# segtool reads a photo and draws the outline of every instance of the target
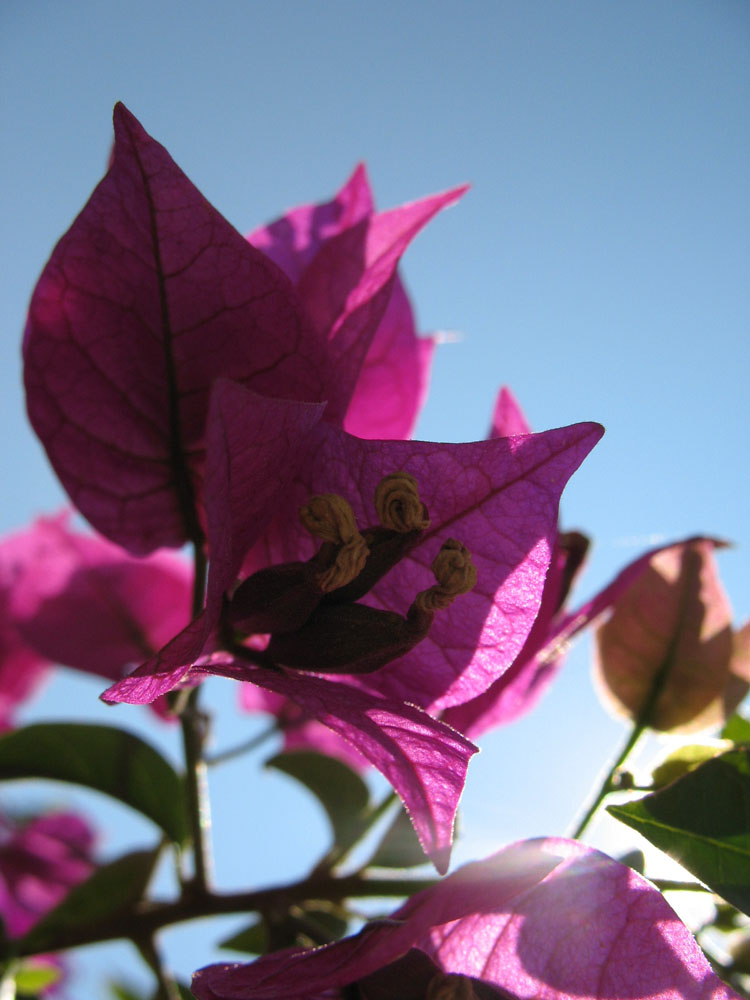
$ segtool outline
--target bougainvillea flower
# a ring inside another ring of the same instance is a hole
[[[697,943],[656,888],[631,869],[579,843],[558,839],[517,843],[484,861],[466,865],[438,884],[417,894],[385,920],[367,925],[358,935],[312,950],[290,950],[265,956],[250,964],[216,964],[197,971],[190,989],[201,1000],[382,1000],[396,996],[407,1000],[477,1000],[540,997],[550,1000],[610,1000],[625,997],[660,1000],[738,1000],[738,995],[718,979]]]
[[[648,712],[648,725],[659,730],[693,730],[715,725],[731,715],[750,687],[750,622],[736,632],[732,626],[732,610],[719,579],[713,550],[721,544],[709,539],[694,539],[665,548],[651,556],[642,574],[616,599],[610,618],[596,630],[596,673],[602,693],[609,704],[633,718],[643,711],[657,686],[656,699]]]
[[[482,691],[511,664],[522,647],[536,617],[556,531],[557,508],[563,484],[602,434],[599,425],[583,424],[520,438],[440,446],[422,442],[367,442],[325,424],[319,424],[311,431],[307,450],[293,480],[276,503],[277,513],[269,530],[251,553],[251,563],[269,566],[311,557],[316,543],[298,521],[297,512],[313,494],[333,494],[349,501],[359,525],[373,523],[372,499],[380,481],[398,469],[412,473],[431,518],[430,526],[394,569],[372,587],[370,604],[401,613],[432,580],[430,565],[447,537],[457,536],[468,547],[478,572],[477,587],[437,615],[429,635],[405,657],[360,680],[362,688],[428,707],[440,700],[457,703]],[[225,466],[223,475],[207,476],[209,539],[213,520],[217,539],[209,580],[209,602],[218,618],[221,597],[234,577],[237,553],[243,548],[233,540],[253,523],[241,500],[245,492],[236,476],[244,465],[230,454],[216,462]],[[191,661],[182,659],[182,650],[168,649],[108,693],[108,697],[146,701],[169,689]],[[233,549],[232,566],[220,557],[221,545]],[[230,390],[238,401],[241,388]]]
[[[101,537],[73,530],[68,511],[56,516],[38,519],[29,528],[7,537],[0,546],[0,571],[7,590],[7,615],[26,647],[45,660],[114,680],[119,679],[145,658],[151,656],[190,620],[193,570],[187,562],[171,553],[159,552],[138,560]]]
[[[360,525],[373,524],[372,498],[381,479],[399,469],[414,476],[431,523],[400,562],[371,589],[367,604],[400,613],[431,580],[430,566],[443,542],[454,537],[468,549],[477,571],[477,585],[437,616],[427,636],[405,656],[373,673],[354,678],[359,686],[374,693],[420,705],[432,711],[470,699],[485,689],[510,666],[522,647],[537,614],[555,536],[559,496],[565,482],[602,433],[598,425],[582,424],[523,437],[450,445],[415,442],[376,443],[359,440],[322,424],[312,432],[319,444],[306,468],[301,468],[261,546],[251,554],[250,565],[271,565],[311,556],[315,547],[296,517],[296,511],[312,495],[326,492],[347,498]]]
[[[548,639],[552,620],[561,608],[585,555],[585,541],[579,533],[569,533],[557,541],[546,579],[539,613],[523,648],[514,665],[483,694],[460,706],[447,709],[442,718],[473,739],[493,726],[509,721],[533,707],[559,667],[562,654],[542,664],[536,662],[534,654]],[[242,705],[251,711],[264,711],[275,715],[284,734],[284,744],[288,749],[306,747],[347,760],[347,746],[340,747],[315,725],[301,722],[299,707],[282,702],[257,690],[245,692],[243,687]],[[530,434],[531,429],[515,397],[504,385],[498,394],[488,435],[490,439]],[[279,240],[290,230],[279,230]]]
[[[412,307],[401,279],[396,275],[387,308],[378,325],[364,359],[343,424],[346,430],[360,437],[375,439],[402,439],[410,436],[426,394],[435,341],[434,337],[417,337]],[[351,228],[365,223],[374,216],[373,198],[364,165],[360,165],[331,202],[299,206],[272,223],[252,232],[247,238],[282,268],[302,294],[307,294],[306,271],[323,246]]]
[[[49,911],[59,904],[73,887],[88,877],[93,868],[92,854],[94,835],[87,823],[79,816],[69,813],[53,813],[24,822],[18,822],[4,814],[0,814],[0,914],[9,937],[21,937]]]
[[[201,669],[250,681],[289,697],[305,712],[351,741],[362,754],[385,773],[405,800],[427,851],[442,859],[451,835],[449,826],[435,827],[435,796],[444,795],[438,777],[442,768],[455,806],[473,745],[412,706],[420,701],[426,706],[452,689],[481,690],[505,669],[520,648],[536,614],[556,524],[559,496],[565,481],[602,433],[597,425],[585,424],[525,437],[463,445],[362,441],[322,421],[312,428],[293,480],[275,500],[276,520],[253,551],[251,562],[271,566],[311,557],[317,546],[298,521],[297,510],[313,495],[330,494],[347,499],[360,526],[374,522],[373,500],[379,483],[397,469],[412,473],[432,520],[415,545],[369,593],[373,607],[400,614],[434,581],[429,567],[449,536],[467,540],[480,576],[475,588],[460,597],[461,613],[452,618],[455,603],[436,614],[428,635],[405,656],[367,676],[345,675],[338,684],[296,671],[282,673],[220,658],[201,662]],[[184,680],[219,625],[225,596],[239,571],[242,551],[251,543],[257,522],[246,501],[255,494],[247,489],[241,414],[248,391],[226,382],[214,425],[218,429],[207,450],[206,503],[209,546],[214,556],[210,569],[207,608],[203,615],[155,657],[105,693],[106,700],[146,703]],[[423,764],[437,777],[421,789],[415,775]],[[485,629],[495,651],[504,637],[506,658],[486,653]],[[400,747],[392,739],[393,726],[400,729]],[[437,810],[446,822],[450,811],[443,805]],[[371,719],[382,718],[374,729]]]
[[[58,475],[77,507],[102,534],[138,555],[160,547],[203,542],[201,498],[206,424],[211,388],[223,375],[262,395],[299,402],[327,402],[325,419],[340,424],[345,418],[362,365],[390,297],[396,266],[411,239],[438,211],[461,196],[461,188],[377,215],[369,215],[325,243],[308,265],[298,290],[266,255],[251,245],[207,202],[165,151],[120,103],[114,112],[115,142],[112,164],[77,219],[55,248],[32,296],[24,340],[24,371],[29,417]]]

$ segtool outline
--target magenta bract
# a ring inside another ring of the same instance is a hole
[[[269,258],[242,238],[202,196],[167,154],[121,104],[115,108],[115,146],[112,166],[50,258],[32,297],[24,341],[25,381],[29,416],[61,481],[77,506],[101,533],[136,554],[203,539],[201,507],[205,431],[211,386],[224,375],[262,395],[291,400],[328,403],[327,420],[343,421],[363,362],[388,301],[398,260],[413,236],[436,212],[459,197],[460,189],[362,220],[324,244],[305,270],[299,291]]]
[[[310,951],[289,951],[260,958],[252,964],[213,965],[196,972],[191,989],[200,1000],[339,1000],[352,994],[346,988],[366,980],[418,948],[444,973],[465,976],[512,998],[544,997],[553,1000],[612,1000],[626,996],[658,1000],[737,1000],[738,995],[718,979],[689,931],[651,883],[627,867],[576,842],[552,839],[520,842],[484,861],[466,865],[437,885],[416,895],[383,922],[370,924],[356,936]]]
[[[253,248],[213,209],[171,159],[121,104],[115,108],[115,148],[112,166],[50,258],[32,298],[24,343],[25,377],[29,417],[63,483],[79,509],[104,534],[136,554],[202,537],[195,506],[200,484],[204,432],[210,388],[216,377],[230,374],[239,381],[295,399],[321,399],[324,352],[286,276],[263,254]]]
[[[413,474],[432,520],[420,543],[375,587],[370,596],[379,606],[405,613],[417,593],[434,582],[429,566],[446,538],[457,536],[467,544],[480,573],[476,588],[436,615],[429,636],[405,656],[373,674],[323,681],[290,670],[287,676],[219,658],[202,661],[201,670],[251,681],[287,696],[304,711],[345,737],[387,776],[406,803],[425,848],[441,867],[446,863],[454,813],[472,746],[464,741],[457,759],[452,748],[457,734],[410,706],[439,707],[442,700],[458,702],[481,692],[504,672],[524,643],[538,609],[556,529],[559,496],[565,482],[602,434],[599,425],[583,424],[539,434],[464,445],[439,445],[420,442],[370,442],[357,439],[324,422],[312,428],[293,480],[278,496],[276,517],[243,570],[306,558],[316,547],[297,521],[297,509],[314,494],[333,493],[349,500],[362,527],[373,522],[372,497],[381,478],[400,469]],[[219,603],[210,581],[208,610],[155,658],[104,693],[107,700],[145,703],[190,678],[189,665],[195,662],[218,623]],[[211,571],[222,582],[231,577],[219,552],[240,552],[233,534],[244,537],[253,521],[252,509],[228,506],[226,516],[213,519],[210,489],[207,498],[210,548],[218,554]],[[428,783],[426,799],[414,777],[414,762],[421,757],[435,774],[451,773],[449,803],[435,811],[439,784]],[[223,458],[222,496],[233,495],[233,447],[229,441]],[[395,724],[410,734],[411,758],[405,758],[388,730]],[[212,523],[222,529],[214,547]],[[220,479],[209,475],[207,485]]]
[[[531,433],[531,428],[521,408],[512,392],[507,386],[503,386],[498,394],[493,412],[489,434],[489,438],[506,437]]]
[[[0,548],[0,571],[7,587],[8,617],[28,647],[44,660],[117,680],[157,650],[189,621],[193,570],[185,560],[163,551],[142,559],[134,558],[103,538],[75,531],[69,525],[69,513],[37,520],[31,527],[6,538]]]
[[[50,666],[48,660],[40,655],[25,642],[11,618],[9,612],[9,592],[0,586],[0,732],[13,727],[17,709],[30,698],[46,677]]]
[[[372,604],[404,614],[415,595],[433,582],[429,567],[443,541],[452,536],[468,547],[478,571],[477,586],[436,617],[428,637],[406,656],[375,673],[352,680],[364,689],[434,710],[474,698],[502,675],[521,650],[537,614],[556,533],[559,498],[566,481],[603,433],[597,424],[579,424],[534,435],[454,445],[419,442],[367,442],[322,424],[313,431],[309,461],[301,467],[271,527],[246,564],[245,570],[311,556],[314,546],[296,520],[296,509],[315,493],[333,493],[348,499],[361,526],[373,523],[372,498],[379,480],[399,469],[413,474],[432,522],[418,544],[371,592]]]
[[[94,867],[91,855],[95,837],[87,823],[77,815],[69,813],[53,813],[21,824],[4,815],[0,815],[0,916],[10,937],[21,937],[40,919],[63,900],[71,888],[86,879]]]
[[[435,341],[430,337],[417,337],[412,308],[402,282],[396,275],[388,304],[368,347],[344,421],[345,430],[360,437],[375,439],[402,439],[410,436],[426,392]],[[364,166],[360,165],[336,196],[328,203],[302,206],[292,210],[276,221],[251,233],[248,239],[279,265],[296,285],[307,289],[308,279],[303,279],[306,270],[323,246],[339,234],[374,215],[373,199]],[[343,274],[350,273],[351,263],[344,260]]]

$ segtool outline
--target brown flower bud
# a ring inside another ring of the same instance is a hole
[[[266,651],[272,662],[291,668],[326,673],[369,673],[405,654],[426,636],[434,616],[412,607],[406,617],[393,612],[377,609],[361,604],[348,604],[321,604],[301,628],[291,633],[273,635]]]

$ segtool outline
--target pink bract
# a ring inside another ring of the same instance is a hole
[[[401,279],[396,275],[386,310],[378,325],[364,359],[344,422],[346,431],[364,438],[402,439],[410,436],[426,394],[435,343],[434,337],[417,337],[412,308]],[[372,217],[375,213],[371,190],[364,165],[360,165],[333,199],[328,203],[306,205],[293,209],[269,225],[257,229],[248,236],[249,241],[263,251],[283,269],[295,285],[305,287],[304,272],[324,245],[344,231]]]
[[[211,387],[223,375],[265,396],[305,402],[327,402],[326,420],[343,422],[359,373],[389,299],[396,266],[411,239],[429,219],[463,192],[458,189],[378,215],[368,216],[326,242],[307,266],[298,289],[266,255],[252,246],[208,203],[164,150],[121,104],[115,107],[115,147],[112,165],[77,219],[55,248],[32,297],[24,340],[25,381],[29,416],[60,479],[78,508],[102,534],[136,554],[203,540],[202,507],[204,440]]]
[[[585,423],[532,435],[463,444],[437,444],[425,442],[369,442],[354,438],[326,425],[315,429],[307,463],[301,467],[262,543],[252,552],[245,569],[310,557],[314,547],[295,518],[296,509],[313,494],[332,493],[345,497],[353,507],[359,525],[371,525],[375,521],[372,498],[381,478],[400,469],[414,475],[432,523],[416,547],[372,590],[368,603],[404,614],[416,594],[434,581],[429,566],[446,538],[456,538],[468,548],[479,573],[476,587],[436,617],[429,636],[404,657],[371,674],[346,681],[380,695],[414,703],[433,711],[476,697],[505,672],[519,653],[536,618],[556,534],[559,498],[565,483],[603,433],[598,425]]]
[[[531,433],[531,428],[521,408],[512,392],[507,386],[503,386],[498,394],[492,417],[489,438],[508,437]]]
[[[369,925],[356,936],[310,951],[288,951],[260,958],[252,964],[212,965],[196,972],[191,989],[200,1000],[344,1000],[352,983],[377,984],[377,977],[399,960],[421,951],[442,972],[471,978],[484,998],[493,987],[502,998],[544,997],[549,1000],[613,1000],[627,996],[657,1000],[738,1000],[738,995],[717,978],[695,940],[660,894],[645,878],[606,856],[571,840],[552,839],[520,842],[484,861],[466,865],[437,885],[416,894],[386,921]]]
[[[118,679],[158,649],[190,620],[193,567],[172,553],[160,552],[142,559],[134,558],[103,538],[73,530],[68,511],[57,516],[39,519],[29,528],[7,537],[0,548],[0,568],[7,587],[8,617],[28,648],[45,661],[71,667],[111,679]]]
[[[9,937],[21,937],[49,911],[59,904],[73,887],[84,880],[93,870],[92,851],[95,838],[88,824],[77,815],[69,813],[54,813],[19,824],[8,816],[0,816],[0,914]]]
[[[15,715],[18,708],[29,699],[46,678],[50,665],[48,661],[26,644],[9,615],[9,593],[0,587],[0,732],[13,727],[15,723]]]
[[[449,729],[411,706],[434,706],[442,697],[458,699],[483,691],[506,668],[522,645],[536,615],[556,527],[559,496],[566,480],[602,434],[598,425],[584,424],[536,435],[463,445],[440,445],[417,442],[370,442],[357,439],[324,422],[311,429],[291,483],[276,496],[276,517],[251,556],[257,567],[309,557],[315,546],[297,522],[297,508],[313,494],[335,493],[348,499],[361,526],[374,522],[373,494],[382,477],[399,469],[413,473],[433,521],[423,540],[370,595],[381,606],[405,613],[418,592],[433,583],[430,564],[446,537],[456,536],[468,543],[481,577],[476,589],[436,616],[431,635],[405,657],[366,677],[347,676],[331,681],[292,671],[285,675],[218,658],[201,661],[201,671],[225,674],[287,695],[306,713],[334,729],[386,775],[404,799],[427,852],[441,865],[446,864],[452,821],[472,747]],[[105,693],[106,700],[146,703],[186,679],[218,622],[221,594],[236,570],[237,555],[258,523],[251,509],[231,498],[255,496],[244,487],[241,421],[225,421],[238,436],[220,435],[208,456],[224,472],[206,477],[209,544],[216,557],[211,567],[207,611],[155,657]],[[450,775],[450,803],[433,812],[440,786],[430,783],[426,800],[414,779],[417,760],[428,761],[433,773]],[[400,717],[411,756],[404,757],[389,731]],[[239,405],[247,389],[226,389],[225,405]]]

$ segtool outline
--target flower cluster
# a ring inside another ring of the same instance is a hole
[[[567,605],[589,544],[585,534],[560,529],[557,510],[564,485],[602,435],[601,426],[587,422],[534,434],[509,390],[500,391],[487,440],[452,445],[410,439],[427,385],[435,338],[419,336],[398,263],[416,233],[466,190],[458,188],[384,212],[376,212],[364,167],[359,166],[331,202],[297,208],[244,238],[216,211],[128,110],[117,105],[112,163],[85,207],[53,251],[31,299],[23,347],[28,414],[72,503],[96,533],[74,527],[71,510],[40,520],[0,542],[0,726],[12,731],[18,708],[55,663],[106,678],[105,701],[148,705],[183,724],[187,785],[152,749],[124,732],[70,730],[77,751],[88,742],[114,758],[100,767],[37,771],[112,793],[150,817],[181,851],[192,842],[195,869],[173,909],[146,899],[146,885],[160,849],[93,875],[128,887],[102,929],[70,912],[68,944],[127,932],[158,970],[153,933],[170,921],[225,911],[228,902],[212,895],[202,856],[201,743],[194,710],[201,682],[214,675],[239,681],[245,708],[273,713],[291,748],[313,749],[347,760],[355,799],[365,786],[356,773],[377,767],[401,799],[423,851],[442,875],[448,868],[457,807],[477,737],[529,710],[557,672],[571,637],[596,622],[601,682],[638,725],[668,729],[727,716],[750,685],[748,626],[735,632],[711,560],[716,541],[696,537],[643,555],[576,611]],[[656,889],[635,871],[573,841],[553,839],[516,844],[417,893],[387,918],[372,923],[319,949],[275,947],[252,964],[211,966],[196,973],[192,988],[199,1000],[386,1000],[488,1000],[511,997],[717,999],[736,995],[719,981],[695,941]],[[55,817],[9,832],[0,855],[7,932],[21,937],[91,869],[88,833],[70,817]],[[363,806],[354,819],[331,807],[338,843],[299,891],[252,899],[268,923],[311,901],[347,851],[378,817]],[[15,777],[24,767],[5,761],[0,738],[0,771]],[[9,756],[30,752],[9,733]],[[194,566],[172,551],[191,545]],[[335,881],[320,898],[343,899]]]

